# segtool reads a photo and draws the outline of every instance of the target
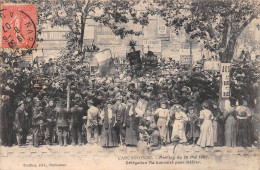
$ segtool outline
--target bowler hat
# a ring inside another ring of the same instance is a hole
[[[168,103],[164,100],[160,102],[162,103],[160,104],[164,104]]]
[[[181,140],[179,136],[177,135],[175,135],[172,141],[173,142],[179,142]]]
[[[106,103],[108,104],[112,104],[112,100],[107,100]]]
[[[92,100],[88,100],[87,103],[91,104],[95,104],[94,103]]]
[[[66,104],[66,100],[61,98],[60,100],[60,104],[63,106],[67,105]]]

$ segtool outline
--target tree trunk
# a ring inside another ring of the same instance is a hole
[[[78,44],[78,53],[81,54],[82,54],[83,50],[83,44],[84,38],[85,24],[85,20],[86,22],[84,15],[85,14],[82,14],[81,19],[81,30],[80,34],[81,32],[80,37]]]
[[[232,36],[228,42],[228,44],[224,52],[220,52],[219,55],[220,55],[220,59],[221,63],[231,63],[232,57],[233,59],[234,51],[235,47],[237,38],[236,36]],[[222,98],[222,79],[224,78],[222,74],[220,79],[219,86],[220,84],[219,100],[219,106],[221,110],[225,110],[228,106],[229,107],[226,102],[226,101],[230,99],[226,98]],[[221,73],[221,69],[220,67],[220,71]],[[230,75],[229,76],[230,78]]]
[[[252,15],[248,20],[244,22],[242,26],[231,36],[228,42],[225,50],[224,51],[219,53],[221,63],[231,63],[232,58],[233,60],[234,51],[237,39],[242,32],[246,27],[256,16],[254,15]],[[227,107],[225,101],[229,100],[230,99],[225,99],[221,97],[222,95],[222,91],[221,89],[222,85],[222,81],[221,79],[223,78],[221,75],[220,83],[220,88],[219,103],[220,109],[224,109]],[[222,42],[221,47],[224,47],[226,44],[227,40],[228,24],[227,20],[225,20],[224,25],[225,25],[224,34]],[[232,31],[232,28],[231,29]]]
[[[71,110],[70,109],[70,86],[71,82],[69,79],[67,87],[67,111]]]
[[[193,62],[192,49],[192,41],[190,41],[190,56],[192,60],[192,64],[193,66]]]

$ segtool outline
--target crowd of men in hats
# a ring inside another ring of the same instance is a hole
[[[26,144],[28,135],[32,135],[33,146],[38,147],[39,145],[56,143],[62,146],[68,145],[99,144],[104,147],[115,147],[120,145],[137,146],[141,143],[146,144],[151,151],[158,149],[162,146],[176,142],[187,144],[196,144],[202,147],[211,146],[240,146],[247,147],[259,141],[257,130],[257,119],[252,108],[249,109],[247,102],[243,100],[236,106],[231,107],[224,111],[219,109],[217,100],[218,96],[214,91],[218,91],[214,86],[218,81],[217,76],[202,71],[195,68],[188,74],[182,74],[186,71],[180,67],[173,69],[174,74],[148,74],[138,78],[132,76],[125,70],[124,66],[120,66],[115,74],[102,77],[97,75],[91,76],[75,76],[70,86],[70,107],[67,107],[66,80],[51,78],[47,79],[48,86],[43,90],[36,89],[33,83],[38,73],[34,68],[3,68],[1,76],[5,81],[1,83],[1,141],[3,145],[8,146],[15,144],[22,145]],[[206,77],[205,86],[197,87],[203,77]],[[194,82],[189,82],[192,77]]]

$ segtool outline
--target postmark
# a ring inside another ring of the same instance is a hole
[[[36,34],[37,12],[37,7],[34,5],[29,5],[25,4],[27,5],[2,5],[0,11],[0,19],[2,20],[1,29],[2,34],[1,37],[1,47],[4,48],[36,48]]]

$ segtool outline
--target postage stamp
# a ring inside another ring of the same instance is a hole
[[[0,17],[2,21],[1,27],[2,31],[1,30],[2,34],[1,38],[2,40],[1,47],[4,48],[36,48],[36,34],[37,12],[37,7],[34,5],[29,5],[25,4],[27,5],[2,5],[1,8],[0,13]]]

